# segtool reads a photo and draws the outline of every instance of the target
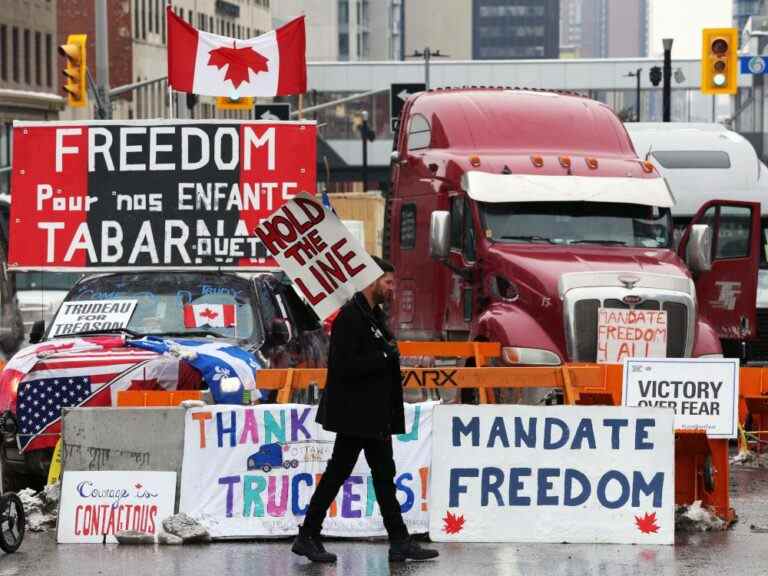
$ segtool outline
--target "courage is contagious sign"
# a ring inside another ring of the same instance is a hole
[[[207,269],[257,269],[276,265],[254,232],[257,225],[296,194],[316,190],[316,126],[313,122],[223,122],[155,120],[126,122],[120,121],[14,123],[12,182],[11,235],[9,262],[12,269],[70,269],[74,270],[186,268]]]

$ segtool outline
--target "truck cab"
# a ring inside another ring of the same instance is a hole
[[[494,88],[432,90],[411,96],[404,106],[392,156],[391,257],[398,271],[395,327],[401,339],[487,340],[502,343],[502,359],[506,364],[557,365],[566,362],[618,362],[629,356],[701,357],[721,355],[720,335],[750,329],[749,310],[723,310],[710,295],[723,282],[739,279],[745,292],[754,288],[758,256],[759,204],[722,200],[707,204],[716,210],[694,216],[675,247],[672,213],[674,198],[653,164],[638,158],[623,125],[607,105],[573,94]],[[652,348],[635,346],[605,352],[602,315],[607,311],[653,312],[664,318],[665,332]],[[749,257],[736,263],[711,259],[718,229],[732,215],[745,218],[751,233],[741,241]]]
[[[749,326],[743,339],[723,334],[722,344],[726,355],[739,357],[749,362],[768,362],[768,201],[768,169],[759,158],[750,142],[740,135],[717,123],[629,123],[625,126],[639,156],[651,162],[667,181],[676,200],[672,212],[676,235],[680,236],[700,209],[701,205],[713,199],[735,200],[759,202],[761,206],[761,223],[759,237],[759,270],[757,274],[756,303],[756,320]],[[748,220],[731,212],[731,216],[721,215],[721,227],[718,232],[719,242],[712,248],[715,261],[732,262],[752,258],[744,249],[744,242],[751,230]],[[752,292],[751,285],[746,288],[737,278],[730,278],[727,284],[721,284],[715,297],[724,308],[741,307],[744,318],[752,318],[747,311],[753,304],[745,300]],[[707,218],[714,214],[715,208],[709,206]]]

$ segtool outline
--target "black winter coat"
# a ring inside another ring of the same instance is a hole
[[[386,317],[377,305],[373,311],[362,293],[358,293],[342,307],[332,326],[329,351],[326,386],[322,395],[317,413],[316,421],[329,431],[364,437],[380,437],[390,434],[401,434],[405,432],[403,401],[403,391],[400,376],[399,355],[393,338],[386,325]]]

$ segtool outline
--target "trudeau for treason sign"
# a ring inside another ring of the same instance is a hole
[[[200,269],[262,268],[276,265],[254,232],[257,225],[296,194],[315,191],[316,125],[312,122],[151,121],[97,121],[80,124],[54,122],[14,124],[12,187],[10,266],[16,269],[95,269],[193,267]]]

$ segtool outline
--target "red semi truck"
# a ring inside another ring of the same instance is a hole
[[[505,364],[556,365],[565,362],[616,362],[627,356],[701,357],[722,355],[721,339],[744,340],[754,337],[756,284],[759,255],[760,207],[758,203],[710,200],[700,208],[675,246],[670,208],[675,200],[653,165],[638,158],[622,123],[607,105],[573,94],[497,88],[433,89],[410,97],[403,109],[392,155],[392,182],[390,255],[398,270],[397,303],[393,319],[400,339],[488,340],[501,342]],[[655,323],[660,327],[649,341],[646,337]]]

